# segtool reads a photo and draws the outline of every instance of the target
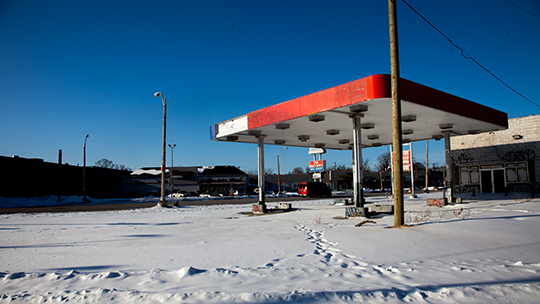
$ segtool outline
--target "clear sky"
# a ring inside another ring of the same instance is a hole
[[[152,95],[159,90],[168,100],[167,143],[176,144],[173,163],[178,166],[231,164],[248,171],[257,169],[257,145],[210,141],[210,125],[265,107],[371,75],[390,72],[388,3],[381,0],[347,1],[100,1],[34,1],[0,0],[0,155],[37,158],[56,163],[61,148],[65,163],[82,165],[84,138],[88,133],[87,164],[91,165],[103,158],[135,169],[147,166],[160,166],[163,110],[161,101]],[[540,105],[540,16],[540,2],[536,0],[475,0],[435,1],[407,0],[411,5],[471,56],[515,89]],[[540,109],[507,88],[471,61],[404,4],[398,0],[398,25],[401,77],[471,100],[507,113],[510,118],[539,114]],[[290,148],[280,154],[281,172],[287,172],[298,166],[305,168],[312,159],[305,148]],[[323,157],[331,164],[351,165],[351,151],[331,151]],[[430,141],[430,161],[444,163],[443,142]],[[276,171],[276,156],[283,147],[266,145],[266,166]],[[387,147],[363,149],[363,156],[374,162]],[[425,142],[414,143],[414,157],[421,162],[425,159]],[[167,162],[171,160],[168,147]]]

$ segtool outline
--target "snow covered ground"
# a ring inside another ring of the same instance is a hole
[[[421,194],[415,199],[405,198],[406,220],[412,227],[387,229],[393,226],[393,216],[386,215],[371,219],[375,222],[356,227],[364,218],[340,219],[345,215],[344,206],[335,206],[332,199],[308,200],[292,203],[298,211],[260,216],[247,216],[251,205],[222,205],[143,209],[101,212],[21,214],[0,215],[0,303],[89,302],[136,303],[341,303],[538,303],[540,296],[540,198],[529,199],[524,196],[480,195],[465,198],[465,204],[439,207],[426,207],[426,198],[439,198],[441,193]],[[383,197],[367,199],[378,204],[393,204],[390,200]]]

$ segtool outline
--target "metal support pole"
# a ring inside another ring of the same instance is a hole
[[[417,197],[415,193],[414,173],[413,151],[412,144],[411,142],[409,143],[410,159],[411,185],[411,191],[410,198],[415,198]]]
[[[174,149],[176,146],[176,144],[170,145],[172,144],[167,145],[171,148],[171,159],[170,176],[171,194],[171,196],[174,192],[174,168]]]
[[[447,180],[446,187],[447,187],[445,195],[448,201],[448,203],[452,203],[453,201],[453,185],[452,162],[450,152],[451,152],[451,148],[450,133],[448,132],[444,132],[445,146],[445,154],[446,170]]]
[[[426,140],[426,160],[425,177],[425,192],[428,193],[429,191],[428,186],[429,188],[429,170],[428,153],[428,140]]]
[[[379,159],[379,173],[380,183],[380,187],[381,191],[384,191],[383,180],[382,170],[381,163],[381,159]]]
[[[264,205],[265,205],[265,180],[264,157],[264,135],[260,135],[256,138],[258,138],[258,177],[259,199],[259,204]]]
[[[277,159],[278,176],[278,195],[282,194],[281,193],[281,187],[280,172],[280,168],[279,157],[282,151],[287,149],[287,147],[283,147],[279,153],[278,152]]]
[[[390,150],[391,166],[391,196],[393,197],[395,192],[394,189],[394,165],[393,160],[394,154],[393,149],[393,145],[390,145]]]
[[[85,137],[85,140],[83,150],[83,202],[89,201],[88,200],[86,194],[86,150],[87,138],[89,137],[88,133]]]
[[[60,148],[58,156],[58,178],[57,182],[58,190],[58,198],[57,202],[61,202],[61,194],[62,184],[61,179],[62,161],[62,151]]]
[[[359,208],[364,207],[363,186],[363,171],[361,166],[362,164],[361,136],[361,113],[356,115],[352,116],[353,122],[353,185],[354,195],[353,199],[355,207]]]
[[[279,156],[279,155],[278,153],[277,160],[278,176],[278,195],[282,194],[281,193],[281,188],[280,173]]]
[[[165,181],[166,159],[166,118],[167,100],[163,96],[162,92],[157,92],[153,95],[157,98],[161,96],[162,101],[163,105],[163,122],[162,145],[162,153],[161,176],[161,197],[159,203],[160,207],[161,206],[167,207],[166,196]]]
[[[160,205],[166,207],[167,207],[166,196],[165,180],[166,160],[166,110],[167,106],[166,103],[166,99],[164,99],[163,104],[163,125],[162,146],[162,159],[161,172],[162,170],[161,179],[161,194]]]
[[[404,225],[404,209],[403,186],[402,136],[401,115],[400,82],[398,40],[397,27],[397,10],[395,0],[388,0],[389,14],[389,21],[391,64],[391,84],[392,106],[392,123],[393,137],[394,159],[394,226],[399,227]]]

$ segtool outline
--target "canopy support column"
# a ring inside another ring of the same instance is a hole
[[[258,143],[258,178],[259,200],[259,204],[261,205],[265,205],[265,178],[264,155],[264,140],[265,136],[263,135],[259,135],[258,137],[257,135]]]
[[[447,198],[448,203],[452,203],[453,201],[453,181],[451,151],[451,150],[450,132],[443,132],[444,136],[445,144],[445,153],[446,171],[447,181],[446,185],[445,196],[443,196]]]
[[[351,117],[353,121],[353,183],[354,195],[353,200],[356,208],[363,208],[364,206],[363,184],[362,155],[361,125],[361,120],[362,114],[356,114]]]

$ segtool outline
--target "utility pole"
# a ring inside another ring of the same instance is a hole
[[[402,137],[401,114],[400,85],[399,59],[397,25],[397,10],[395,0],[388,0],[389,14],[389,22],[391,61],[391,85],[392,107],[392,121],[393,139],[394,161],[394,227],[399,227],[404,225],[404,212],[403,181],[403,168]]]

